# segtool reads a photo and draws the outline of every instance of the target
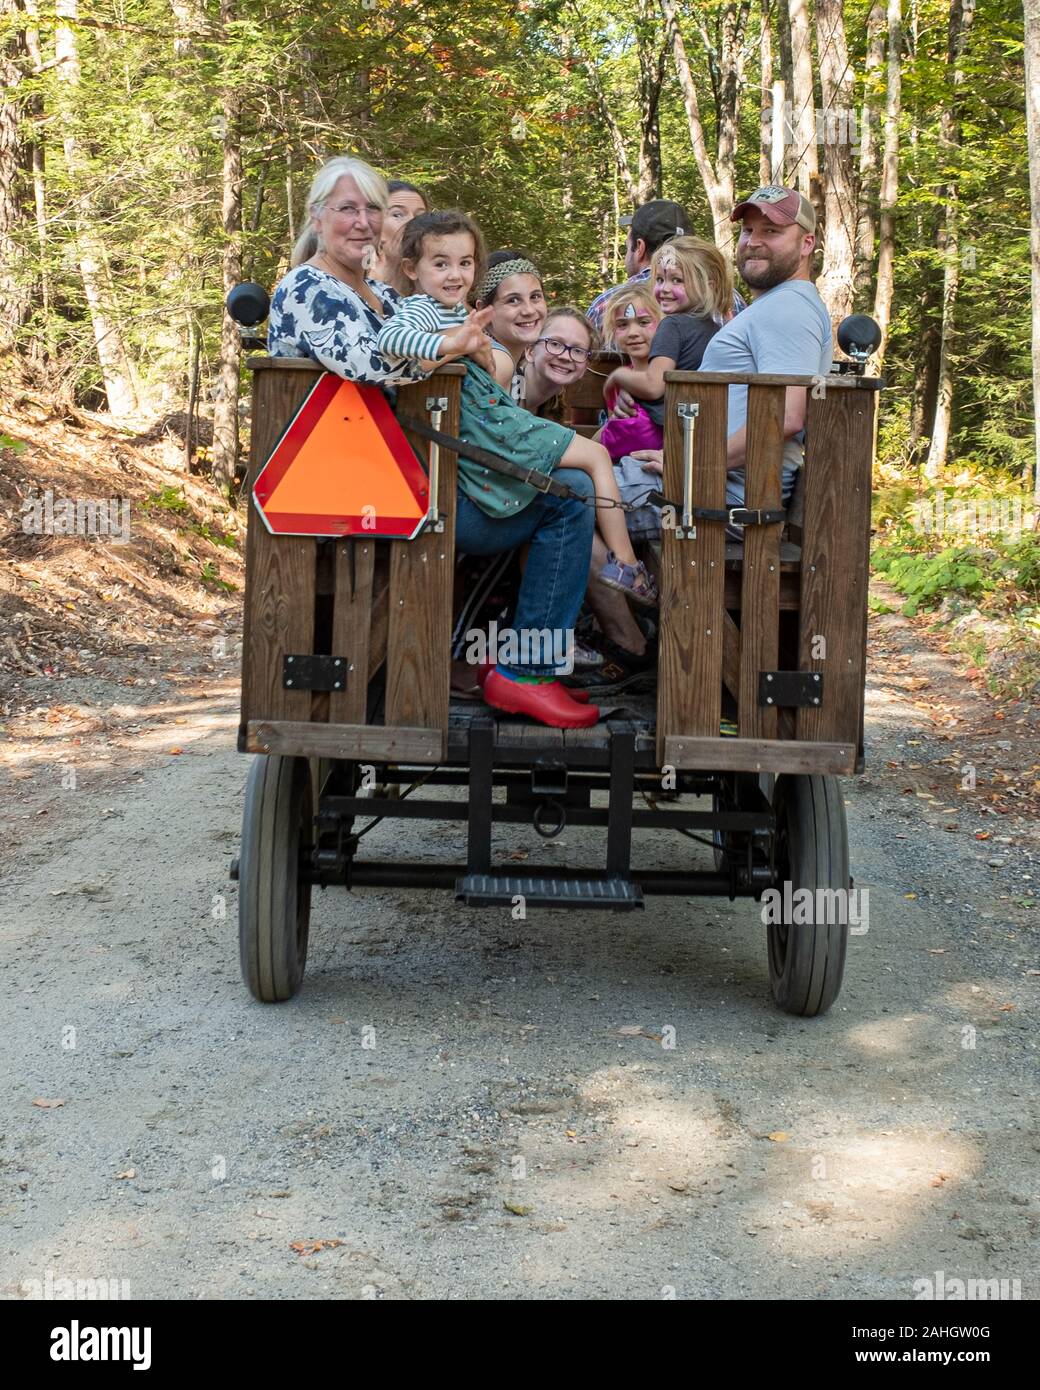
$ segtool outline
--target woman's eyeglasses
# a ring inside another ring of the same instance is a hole
[[[347,203],[339,206],[326,205],[328,211],[342,217],[347,218],[352,221],[358,221],[364,215],[369,218],[380,214],[384,211],[379,205],[369,204],[364,209],[353,204]]]
[[[585,362],[591,355],[591,350],[586,348],[568,344],[554,337],[540,337],[537,341],[544,344],[546,352],[553,357],[569,356],[576,363]]]

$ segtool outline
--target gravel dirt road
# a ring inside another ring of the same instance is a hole
[[[234,653],[152,693],[80,689],[67,723],[24,755],[3,810],[3,1127],[0,1149],[0,1291],[16,1300],[55,1280],[113,1280],[137,1298],[911,1298],[920,1278],[1019,1279],[1022,1298],[1037,1297],[1038,1190],[1035,824],[993,808],[1008,793],[985,762],[995,746],[987,705],[895,617],[874,623],[867,778],[846,783],[856,887],[869,889],[869,931],[852,939],[844,989],[828,1017],[804,1021],[778,1014],[768,996],[764,932],[754,903],[651,899],[645,914],[467,912],[444,896],[401,891],[316,894],[304,993],[283,1007],[254,1004],[238,976],[235,888],[226,875],[236,849],[247,760],[234,752]],[[404,821],[375,829],[370,852],[457,859],[463,830]],[[641,840],[643,861],[671,867],[699,848],[661,831]],[[538,844],[531,830],[501,826],[493,840],[500,859]],[[548,856],[594,855],[592,835],[568,829]],[[1018,732],[1004,757],[1023,778],[1034,747]],[[976,759],[977,789],[961,789],[963,765]],[[62,787],[62,768],[80,761],[77,788]]]

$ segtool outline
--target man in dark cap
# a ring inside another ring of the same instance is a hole
[[[585,314],[598,330],[602,331],[605,306],[610,297],[621,290],[649,281],[651,258],[660,245],[674,237],[692,234],[692,222],[686,211],[678,203],[658,198],[640,206],[633,215],[619,219],[620,225],[628,227],[624,263],[629,279],[624,283],[604,290],[593,302]]]

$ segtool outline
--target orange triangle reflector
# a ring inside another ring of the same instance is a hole
[[[379,387],[349,382],[327,371],[315,384],[254,482],[253,498],[271,534],[330,537],[360,534],[376,537],[414,538],[428,512],[428,481],[424,471]]]

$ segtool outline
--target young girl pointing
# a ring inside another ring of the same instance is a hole
[[[488,369],[489,361],[478,363],[470,356],[461,389],[460,438],[533,471],[549,474],[558,466],[580,469],[592,478],[596,494],[607,504],[597,508],[597,526],[610,553],[599,578],[638,605],[653,606],[658,599],[656,584],[632,549],[609,454],[603,447],[550,420],[539,418],[519,407]],[[379,334],[378,349],[388,357],[433,364],[455,355],[453,337],[464,324],[471,328],[487,310],[470,315],[464,306],[483,258],[482,238],[475,224],[460,211],[421,214],[404,227],[401,245],[401,267],[418,292],[403,300]],[[458,461],[460,486],[477,506],[492,518],[514,515],[539,495],[533,486],[496,473],[460,455]]]

